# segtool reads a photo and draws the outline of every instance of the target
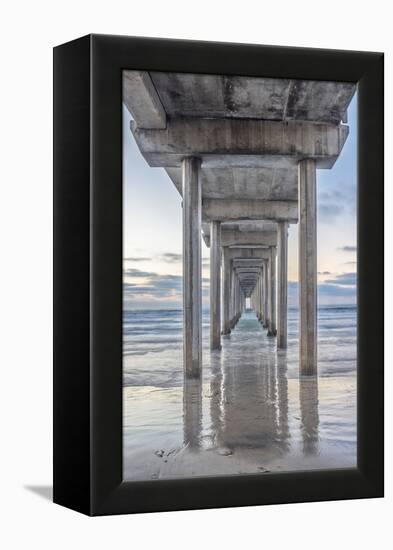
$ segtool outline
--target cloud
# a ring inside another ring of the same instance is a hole
[[[318,220],[327,224],[346,218],[353,218],[356,214],[356,192],[357,188],[356,181],[356,177],[353,181],[353,172],[352,170],[349,178],[336,181],[332,181],[332,177],[319,177],[317,201],[318,209]]]
[[[337,250],[345,252],[356,252],[357,250],[357,246],[347,245],[346,246],[338,247]]]
[[[155,277],[157,274],[153,272],[143,271],[140,270],[135,268],[130,268],[123,270],[123,276],[135,277],[138,278],[146,278]]]
[[[146,261],[150,261],[153,259],[149,257],[128,257],[123,259],[125,260],[123,261],[140,262]]]
[[[145,282],[142,284],[131,282],[123,283],[123,288],[126,299],[134,300],[137,297],[142,295],[151,299],[174,298],[180,298],[182,290],[182,277],[177,275],[161,275],[154,272],[143,271],[133,268],[135,269],[130,269],[124,270],[123,274],[126,276],[137,279],[145,278]]]
[[[348,286],[352,286],[356,285],[357,281],[357,273],[353,272],[349,273],[345,273],[338,275],[333,279],[329,279],[324,282],[326,284],[337,285]]]
[[[330,203],[326,204],[322,204],[318,205],[318,219],[322,222],[330,222],[336,219],[344,210],[343,206],[337,204]]]
[[[356,281],[354,282],[352,276],[350,285],[349,281],[344,281],[344,276],[354,274],[343,274],[334,279],[330,279],[335,283],[325,282],[317,284],[318,302],[319,305],[328,305],[351,304],[356,303]],[[290,306],[297,307],[299,302],[299,286],[298,282],[290,281],[288,283],[288,301]]]
[[[169,263],[178,263],[182,261],[182,254],[174,253],[165,253],[160,256],[160,257],[162,261]]]
[[[328,189],[330,190],[319,192],[318,195],[318,219],[322,222],[332,222],[340,215],[345,212],[345,207],[348,201],[348,197],[343,193],[339,190],[335,189]]]
[[[331,275],[332,273],[328,271],[324,271],[322,272],[318,272],[318,275]]]
[[[347,297],[351,296],[356,297],[356,288],[352,286],[350,287],[340,286],[331,284],[327,284],[323,283],[323,284],[318,285],[318,296],[329,296],[337,298],[338,297]]]
[[[357,263],[357,261],[348,261],[343,263],[345,264],[343,265],[356,265]]]
[[[344,203],[347,198],[347,194],[338,189],[329,189],[318,193],[318,200],[320,203],[327,202],[335,202]]]

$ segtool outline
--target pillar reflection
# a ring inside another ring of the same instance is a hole
[[[279,433],[282,446],[285,451],[289,450],[289,442],[290,434],[288,420],[288,404],[289,400],[288,395],[287,359],[287,355],[286,351],[282,351],[277,357],[277,388],[278,394],[277,398],[278,402],[278,419]]]
[[[278,374],[277,360],[274,354],[262,358],[262,354],[257,356],[240,346],[238,349],[224,350],[220,356],[212,357],[212,362],[210,388],[210,405],[211,431],[217,447],[226,447],[234,452],[238,449],[264,449],[280,453],[288,449],[287,439],[289,438],[288,421],[288,387],[286,379],[286,371],[280,370],[280,380]]]
[[[183,386],[183,422],[184,444],[189,446],[190,449],[198,450],[201,445],[202,423],[202,383],[201,379],[189,379],[185,378]]]
[[[314,455],[319,453],[319,422],[318,399],[318,380],[317,376],[301,376],[299,379],[299,394],[301,418],[301,424],[303,444],[303,453],[306,455]]]

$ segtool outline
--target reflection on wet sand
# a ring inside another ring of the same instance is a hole
[[[319,423],[318,400],[318,378],[315,376],[301,376],[299,380],[299,395],[301,415],[301,421],[303,445],[303,453],[306,455],[314,455],[319,453]]]
[[[202,430],[202,385],[200,379],[185,379],[183,389],[183,418],[184,440],[184,444],[191,449],[198,449],[200,445],[201,434]]]
[[[227,346],[221,353],[211,352],[210,375],[210,383],[206,395],[210,402],[210,424],[207,435],[202,435],[203,426],[202,415],[202,380],[188,380],[184,386],[183,412],[184,434],[184,443],[195,449],[208,440],[211,446],[229,454],[242,449],[263,450],[268,453],[282,454],[288,451],[290,435],[288,423],[288,386],[286,360],[282,355],[278,362],[276,354],[262,355],[254,355],[252,349],[249,353],[242,348],[242,357],[237,357],[235,346]],[[311,409],[310,399],[315,399],[314,408],[318,406],[317,394],[309,395],[305,408]],[[309,425],[311,415],[306,416],[307,433],[311,429]]]

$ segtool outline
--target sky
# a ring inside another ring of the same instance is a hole
[[[123,260],[124,304],[126,309],[179,309],[182,304],[182,218],[181,197],[163,168],[151,168],[141,155],[129,129],[131,116],[123,104]],[[323,305],[356,304],[356,255],[357,239],[356,235],[357,147],[357,99],[355,95],[348,109],[349,134],[340,156],[332,169],[317,170],[318,304]],[[289,228],[288,249],[288,306],[298,306],[298,226],[292,224]],[[209,250],[202,240],[203,307],[208,307],[209,295]]]

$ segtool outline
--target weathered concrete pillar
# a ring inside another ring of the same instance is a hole
[[[196,158],[185,158],[182,162],[183,208],[183,353],[184,369],[186,377],[193,378],[200,376],[202,363],[202,322],[201,289],[201,188],[199,175],[200,167],[200,160]]]
[[[288,267],[288,226],[287,222],[279,222],[277,228],[278,233],[277,248],[277,269],[278,273],[277,306],[277,347],[283,349],[287,349],[287,293]]]
[[[235,275],[235,323],[236,325],[239,319],[239,281],[237,275]]]
[[[230,334],[230,298],[231,268],[229,256],[229,251],[228,247],[222,247],[223,259],[223,266],[222,273],[223,277],[222,294],[222,334]]]
[[[268,261],[264,261],[263,266],[263,296],[264,304],[263,302],[264,312],[264,321],[263,326],[265,329],[268,328],[269,324],[269,293],[268,272],[269,274],[268,267]]]
[[[221,349],[221,224],[217,221],[212,221],[210,229],[210,345],[211,349]]]
[[[276,336],[277,332],[276,327],[276,247],[270,247],[270,252],[271,256],[269,262],[269,309],[270,307],[269,316],[269,327],[267,335],[270,336]]]
[[[263,270],[261,267],[261,271],[258,278],[259,298],[259,307],[260,315],[259,319],[262,324],[264,324],[264,300],[263,279]]]
[[[235,279],[236,283],[235,292],[235,323],[237,323],[239,319],[239,280],[236,275]]]
[[[234,271],[232,266],[230,273],[230,326],[231,330],[233,329],[234,311]]]
[[[234,293],[233,302],[234,306],[233,313],[233,325],[235,328],[238,318],[238,282],[237,277],[235,272],[233,273],[234,287]]]
[[[299,162],[298,170],[299,208],[299,301],[300,323],[300,343],[299,350],[300,374],[305,375],[313,375],[317,373],[317,254],[316,215],[316,170],[315,161],[311,159],[306,159]]]

